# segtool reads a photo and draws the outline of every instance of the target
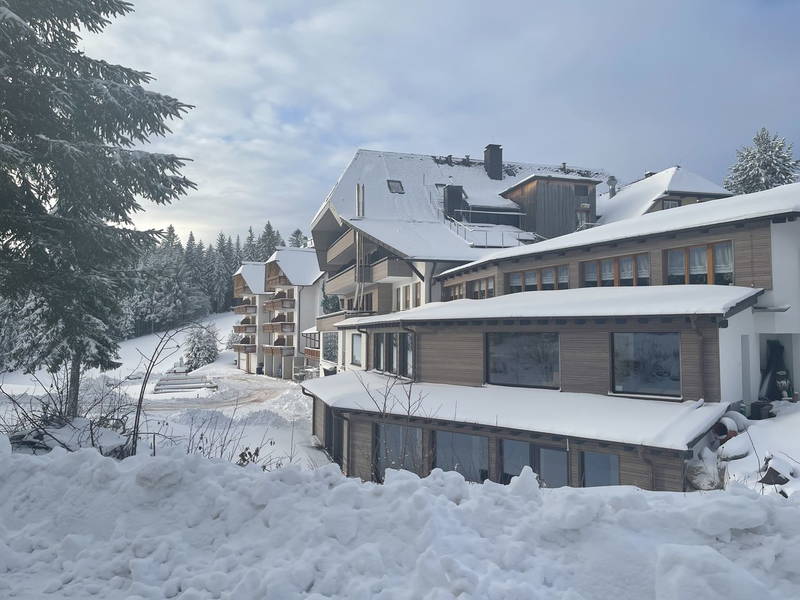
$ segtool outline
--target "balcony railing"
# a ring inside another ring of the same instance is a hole
[[[277,287],[284,287],[292,285],[288,278],[283,275],[277,275],[267,279],[267,291],[275,291]]]
[[[234,307],[234,314],[256,314],[258,309],[257,305],[253,304],[241,304]]]
[[[280,322],[266,323],[262,325],[262,331],[266,333],[293,333],[295,329],[295,322]]]
[[[304,353],[306,357],[316,360],[320,360],[320,349],[306,347],[304,349]]]
[[[257,324],[234,324],[233,329],[234,333],[243,334],[253,334],[257,332]]]
[[[272,355],[281,355],[286,356],[294,354],[294,346],[278,345],[272,345],[266,344],[261,346],[265,354]]]
[[[316,327],[319,332],[328,331],[336,331],[335,325],[342,320],[352,317],[360,317],[373,315],[375,313],[371,311],[351,311],[345,310],[316,317]]]
[[[355,265],[344,270],[327,280],[325,284],[326,292],[330,294],[345,294],[352,291],[355,287],[356,282],[368,283],[372,283],[371,267],[367,266],[360,267],[357,273]]]
[[[397,281],[412,277],[413,273],[411,267],[405,262],[396,258],[387,257],[371,265],[372,277],[372,281],[376,283]]]
[[[256,353],[256,344],[233,344],[233,348],[234,352],[241,353]]]
[[[345,264],[354,257],[355,243],[355,235],[353,229],[349,229],[344,234],[331,244],[326,253],[326,259],[329,264]]]
[[[270,311],[285,310],[290,310],[295,308],[295,300],[287,298],[280,298],[266,301],[263,304],[263,308]]]

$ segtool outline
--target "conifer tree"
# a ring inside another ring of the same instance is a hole
[[[796,182],[800,171],[800,161],[793,158],[792,144],[777,135],[771,135],[766,128],[762,128],[753,138],[753,145],[737,150],[737,162],[730,168],[730,172],[723,185],[734,194],[744,194],[771,189],[778,186]]]
[[[308,237],[304,235],[302,231],[299,228],[294,230],[294,231],[289,238],[289,247],[296,247],[300,248],[308,246]]]
[[[248,234],[242,248],[242,261],[253,261],[258,260],[258,251],[255,236],[251,225],[248,230]]]
[[[139,254],[160,235],[156,230],[138,231],[132,228],[132,215],[141,210],[140,199],[162,204],[173,202],[195,185],[180,174],[186,159],[137,148],[152,138],[168,134],[168,120],[179,119],[191,106],[144,88],[152,79],[149,74],[88,57],[80,50],[82,30],[98,35],[112,20],[134,10],[125,0],[61,0],[57,2],[22,0],[0,0],[0,55],[3,59],[0,91],[0,294],[23,309],[14,325],[20,333],[5,359],[12,367],[33,370],[43,366],[51,370],[69,367],[68,414],[77,415],[81,369],[88,367],[115,368],[121,301],[130,285],[129,268]],[[47,333],[39,338],[31,332]]]

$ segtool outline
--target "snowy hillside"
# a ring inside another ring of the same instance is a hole
[[[58,450],[47,456],[0,455],[0,596],[19,599],[58,598],[152,598],[270,600],[341,598],[454,599],[684,600],[690,598],[741,600],[800,597],[800,505],[777,497],[763,497],[739,487],[726,492],[682,494],[644,492],[630,487],[540,490],[530,471],[507,486],[466,484],[458,474],[436,471],[423,481],[407,473],[391,472],[384,486],[344,478],[333,464],[314,471],[288,469],[267,473],[192,456],[137,457],[118,462],[86,450],[70,454]]]

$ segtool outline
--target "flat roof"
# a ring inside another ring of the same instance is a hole
[[[410,383],[373,372],[347,371],[343,373],[302,382],[302,387],[332,407],[346,409],[407,416],[408,392],[410,387],[412,403],[418,404],[413,417],[470,423],[581,438],[675,450],[687,450],[689,444],[709,430],[728,409],[728,403],[705,403],[701,401],[674,402],[542,389],[486,385],[478,387],[425,383]]]
[[[337,323],[338,328],[351,328],[370,325],[447,320],[491,319],[582,318],[694,315],[713,315],[728,316],[755,302],[756,297],[764,291],[758,288],[706,285],[671,285],[663,286],[581,288],[513,293],[480,300],[467,299],[430,303],[416,308],[387,314],[350,318]]]
[[[528,245],[502,249],[487,253],[475,261],[445,271],[436,277],[441,278],[461,273],[476,267],[508,259],[532,256],[544,253],[602,244],[618,241],[710,226],[789,214],[800,214],[800,183],[794,183],[755,193],[735,196],[659,211],[625,219]]]

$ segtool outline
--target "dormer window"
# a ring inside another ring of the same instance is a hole
[[[588,185],[580,184],[576,184],[574,187],[574,192],[576,196],[584,197],[589,195],[589,190]]]
[[[387,180],[388,188],[391,193],[404,194],[404,189],[401,181],[397,180]]]

